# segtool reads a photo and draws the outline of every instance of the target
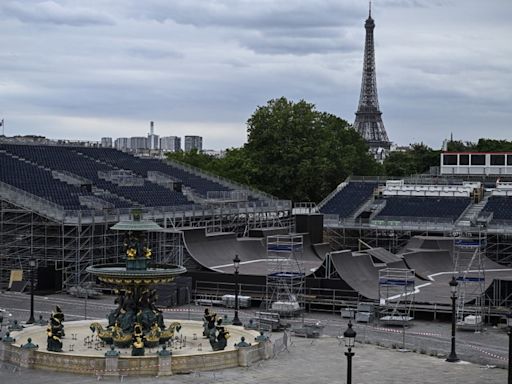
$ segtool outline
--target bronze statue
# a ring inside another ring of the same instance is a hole
[[[62,326],[58,318],[57,318],[52,315],[47,330],[47,350],[54,352],[62,352],[62,348],[63,344],[61,338],[63,335],[62,330]]]
[[[227,345],[227,340],[230,336],[228,331],[225,328],[222,323],[222,319],[218,319],[216,328],[210,334],[209,340],[213,350],[214,351],[224,350]]]

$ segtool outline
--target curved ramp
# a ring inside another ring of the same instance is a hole
[[[238,254],[241,261],[239,270],[241,275],[247,275],[266,276],[269,271],[269,261],[267,257],[266,242],[266,238],[237,238],[235,233],[223,233],[207,235],[204,228],[197,228],[183,231],[183,237],[185,246],[192,258],[203,267],[217,272],[230,274],[234,272],[233,261],[234,256]],[[317,270],[323,263],[325,256],[320,257],[315,253],[314,246],[310,244],[309,235],[304,235],[302,259],[305,274],[308,275]],[[288,272],[297,272],[297,270],[291,270]]]
[[[320,260],[324,260],[326,257],[326,256],[330,251],[330,247],[329,243],[321,243],[317,244],[313,244],[313,248],[315,252],[315,253]]]
[[[416,251],[404,254],[403,255],[404,260],[408,267],[414,270],[416,275],[425,280],[429,280],[428,276],[440,272],[453,271],[452,257],[448,251],[433,250],[431,251],[423,250],[421,251]]]
[[[360,294],[368,299],[375,300],[379,298],[379,288],[378,284],[379,280],[379,269],[373,263],[370,255],[364,254],[354,257],[351,251],[339,251],[331,253],[331,259],[333,264],[341,278],[351,287]]]
[[[413,251],[426,250],[443,250],[447,251],[451,253],[453,249],[453,237],[429,236],[415,236],[410,239],[406,246],[404,247],[403,252],[405,253]]]
[[[383,248],[379,247],[376,248],[373,248],[365,250],[364,253],[370,254],[372,256],[376,259],[380,260],[383,263],[389,264],[391,263],[400,262],[403,258],[394,254]]]

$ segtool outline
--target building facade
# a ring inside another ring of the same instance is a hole
[[[105,137],[101,138],[101,147],[111,148],[113,143],[112,137]]]
[[[192,151],[190,150],[197,149],[200,153],[202,150],[202,137],[200,136],[185,136],[184,148],[185,152]]]
[[[164,137],[160,138],[160,149],[163,151],[167,151],[174,152],[181,151],[181,138],[176,136],[166,136],[168,137]]]

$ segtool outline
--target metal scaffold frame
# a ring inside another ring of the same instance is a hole
[[[476,331],[481,331],[484,321],[485,289],[485,267],[483,262],[483,258],[485,254],[486,236],[485,232],[479,231],[477,236],[473,237],[465,237],[454,239],[453,260],[456,279],[458,283],[457,290],[457,301],[456,314],[457,326],[462,329],[468,329]]]
[[[110,227],[120,220],[129,218],[129,212],[118,210],[98,211],[87,215],[81,211],[66,211],[64,215],[46,215],[36,209],[29,209],[30,201],[17,201],[24,197],[19,194],[0,197],[0,289],[7,289],[12,270],[29,270],[29,260],[37,259],[39,267],[52,267],[61,274],[62,282],[60,289],[64,290],[81,285],[89,279],[89,275],[84,271],[89,265],[121,262],[119,257],[122,253],[122,239],[116,231],[111,231]],[[150,234],[148,241],[156,256],[155,262],[159,263],[186,264],[181,229],[191,227],[207,227],[209,232],[220,231],[232,231],[241,235],[254,228],[281,227],[290,229],[290,218],[291,206],[284,204],[270,204],[259,207],[236,205],[217,210],[212,208],[196,209],[192,211],[168,211],[149,208],[140,208],[144,219],[153,220],[163,227],[163,231]]]
[[[266,309],[284,316],[289,316],[298,314],[304,310],[304,298],[305,276],[303,257],[303,236],[290,234],[288,235],[275,235],[267,237],[267,266],[266,289]]]
[[[414,304],[415,282],[415,271],[410,269],[388,268],[384,268],[379,271],[379,321],[391,325],[403,325],[412,320],[411,314]]]

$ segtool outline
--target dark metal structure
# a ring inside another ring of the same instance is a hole
[[[377,160],[383,160],[390,149],[391,143],[388,138],[381,115],[378,99],[376,77],[375,60],[374,39],[373,32],[375,27],[375,23],[371,16],[371,3],[370,5],[369,16],[365,23],[366,34],[362,80],[360,98],[355,120],[354,127],[365,140],[368,144],[371,152]]]

